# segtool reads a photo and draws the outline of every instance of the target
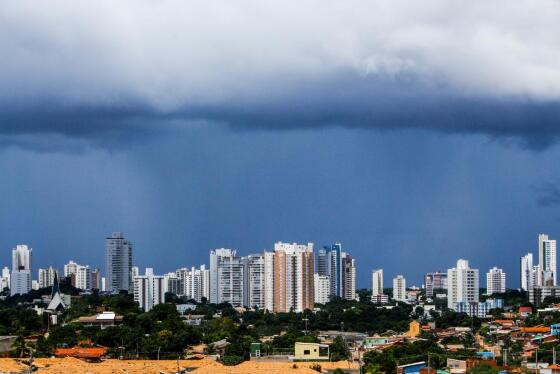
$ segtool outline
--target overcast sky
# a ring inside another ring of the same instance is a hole
[[[0,235],[1,261],[9,265],[11,247],[25,242],[34,248],[34,267],[63,264],[70,260],[102,267],[104,237],[117,229],[135,243],[134,262],[161,272],[208,262],[208,250],[227,246],[245,254],[272,248],[275,241],[315,242],[317,247],[338,240],[357,259],[359,287],[370,287],[372,268],[386,268],[386,282],[399,273],[418,285],[424,272],[447,269],[463,256],[484,273],[493,265],[506,269],[509,287],[518,287],[519,256],[535,249],[539,231],[560,238],[560,178],[558,174],[560,117],[560,1],[429,2],[308,1],[288,2],[82,1],[24,2],[7,0],[0,5]]]

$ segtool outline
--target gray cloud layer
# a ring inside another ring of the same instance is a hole
[[[510,1],[454,3],[445,1],[341,2],[302,1],[296,3],[243,1],[239,2],[125,1],[114,2],[56,1],[50,3],[6,1],[0,5],[0,103],[0,131],[5,134],[50,132],[84,137],[128,130],[133,123],[135,131],[152,132],[161,119],[209,120],[223,122],[239,128],[287,128],[332,125],[383,128],[419,127],[448,132],[473,132],[524,139],[529,146],[539,147],[556,139],[560,114],[560,3],[556,1]]]

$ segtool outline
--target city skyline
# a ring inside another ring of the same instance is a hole
[[[541,269],[540,262],[531,262],[533,269],[528,270],[526,267],[526,258],[529,256],[535,257],[533,251],[521,256],[517,259],[518,267],[516,271],[509,272],[505,270],[504,274],[504,283],[505,281],[505,273],[509,274],[506,288],[511,289],[519,289],[523,288],[522,277],[521,273],[525,272],[525,277],[531,278],[530,283],[536,285],[556,284],[555,270],[548,270],[550,281],[547,281],[545,268]],[[337,248],[339,252],[339,256],[333,256],[333,261],[338,262],[341,272],[343,263],[339,262],[346,257],[351,259],[351,263],[352,269],[364,268],[369,265],[364,265],[359,262],[355,262],[354,256],[342,250],[344,243],[336,242],[314,251],[314,273],[320,275],[326,274],[326,270],[324,262],[325,250],[331,251],[331,248]],[[89,264],[81,265],[70,259],[59,268],[52,265],[37,265],[32,268],[31,279],[37,280],[40,285],[42,275],[40,273],[36,278],[33,272],[48,270],[53,268],[60,271],[65,276],[71,272],[67,269],[70,265],[78,269],[87,270],[88,278],[90,273],[94,273],[96,278],[101,276],[106,277],[108,263],[103,264],[99,267]],[[243,266],[241,260],[246,258],[248,259],[254,256],[266,256],[267,253],[274,253],[274,250],[264,249],[260,251],[254,251],[250,253],[243,253],[236,255],[237,249],[216,248],[207,251],[211,254],[210,261],[202,262],[197,265],[193,264],[183,264],[180,268],[175,265],[171,266],[167,266],[164,270],[156,272],[161,275],[181,269],[189,270],[201,266],[201,270],[212,262],[211,258],[214,251],[233,251],[234,256],[238,256],[239,266]],[[131,274],[143,268],[148,269],[155,269],[149,264],[138,265],[136,258],[132,259],[131,249],[134,245],[132,240],[125,238],[122,232],[114,232],[105,238],[105,243],[104,254],[107,255],[107,244],[117,239],[120,243],[124,243],[126,248],[130,249],[126,254],[128,261],[132,261]],[[556,239],[548,234],[539,233],[538,237],[536,254],[538,259],[539,248],[543,240],[548,243],[548,248],[552,248],[552,253],[547,256],[554,258],[554,267],[550,269],[556,269]],[[386,276],[396,277],[403,276],[403,274],[387,275],[383,267],[368,270],[368,280],[369,284],[360,285],[358,282],[359,277],[356,276],[357,271],[353,270],[352,278],[355,279],[356,289],[366,288],[371,290],[372,272],[381,271],[383,279]],[[426,284],[426,278],[428,275],[439,274],[447,275],[447,270],[452,268],[453,264],[446,269],[433,271],[431,268],[419,269],[422,274],[421,282],[413,283],[409,283],[407,287],[418,286],[422,286]],[[18,248],[28,248],[32,252],[32,248],[26,244],[18,244],[12,250],[12,258],[14,251]],[[128,291],[132,293],[134,273],[129,280],[130,284]],[[489,274],[499,266],[499,262],[495,262],[497,263],[488,269]],[[484,286],[488,280],[479,278],[480,287]],[[481,276],[485,275],[487,270],[481,269]],[[86,284],[86,280],[81,280],[79,284]],[[77,274],[80,272],[74,269],[72,273]],[[314,247],[314,243],[309,242],[309,246]],[[330,292],[339,293],[333,288]],[[409,275],[405,274],[405,278],[409,279]],[[274,248],[277,244],[283,242],[275,242]],[[476,265],[472,268],[480,269]],[[502,273],[502,269],[496,269]],[[473,261],[466,260],[470,263]]]

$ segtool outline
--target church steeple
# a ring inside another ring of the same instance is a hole
[[[60,292],[59,284],[58,279],[58,271],[55,271],[54,279],[52,287],[51,300],[54,296],[54,295]]]

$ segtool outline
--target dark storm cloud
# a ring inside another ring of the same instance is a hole
[[[559,132],[560,106],[559,34],[560,5],[552,1],[514,3],[474,1],[457,7],[447,2],[434,0],[415,5],[407,1],[327,3],[309,0],[296,4],[243,1],[234,5],[229,2],[200,3],[131,1],[113,2],[53,2],[46,10],[37,4],[8,1],[0,4],[0,82],[0,134],[15,137],[22,134],[58,134],[105,146],[141,136],[157,134],[170,123],[197,121],[221,122],[239,129],[289,129],[334,126],[380,129],[419,128],[452,133],[481,133],[537,149],[555,142]]]
[[[539,206],[544,207],[548,207],[560,205],[560,191],[556,185],[552,183],[548,182],[534,187],[536,194],[536,201]]]

